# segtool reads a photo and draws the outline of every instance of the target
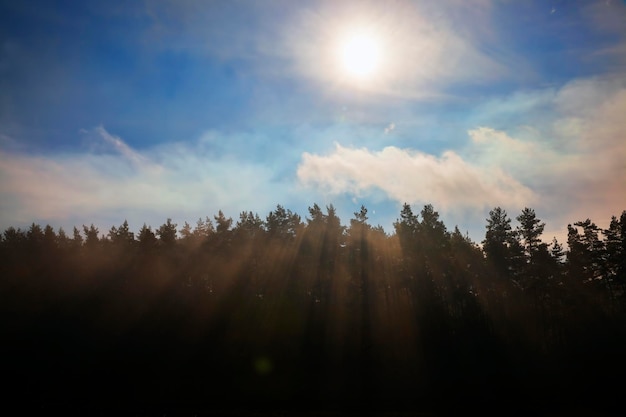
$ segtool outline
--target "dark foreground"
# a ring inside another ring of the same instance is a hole
[[[130,414],[141,415],[336,415],[351,414],[392,415],[431,415],[472,412],[511,414],[524,411],[533,415],[607,415],[622,408],[625,372],[623,333],[606,333],[607,324],[585,323],[579,345],[558,354],[531,350],[522,346],[510,346],[486,333],[481,340],[474,334],[441,335],[442,340],[406,341],[406,346],[373,338],[367,347],[351,338],[331,338],[333,317],[300,323],[301,318],[290,316],[289,307],[277,306],[283,321],[283,334],[270,329],[280,324],[266,323],[258,306],[240,305],[237,317],[214,318],[202,323],[196,313],[178,305],[137,312],[134,305],[101,306],[104,300],[93,297],[80,305],[60,304],[44,310],[15,306],[4,315],[2,356],[5,404],[15,404],[19,409],[43,413],[57,411],[104,415]]]
[[[623,409],[626,367],[626,211],[604,231],[588,220],[568,227],[568,252],[557,243],[547,245],[538,240],[544,227],[531,209],[524,209],[515,232],[501,209],[491,211],[482,248],[458,231],[449,232],[428,204],[417,217],[406,204],[391,236],[368,225],[365,207],[344,228],[330,206],[326,215],[315,204],[305,225],[298,216],[279,206],[265,221],[244,212],[236,226],[220,212],[215,229],[203,223],[177,237],[176,225],[169,221],[158,229],[159,240],[146,225],[136,240],[126,222],[102,238],[95,227],[84,227],[85,240],[76,229],[73,238],[33,224],[27,232],[8,228],[0,242],[0,306],[2,398],[6,409],[61,414],[104,415],[439,415],[443,414],[612,415]]]

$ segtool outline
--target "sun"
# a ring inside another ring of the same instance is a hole
[[[363,31],[357,31],[349,34],[343,38],[339,45],[338,52],[338,56],[341,68],[347,75],[362,80],[370,78],[377,73],[380,68],[382,61],[382,52],[381,41],[375,34]]]

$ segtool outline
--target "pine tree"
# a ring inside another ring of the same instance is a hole
[[[226,218],[222,211],[223,210],[219,210],[218,214],[214,216],[214,217],[216,224],[216,233],[220,234],[224,234],[230,231],[233,221],[230,217]]]
[[[152,230],[150,226],[148,226],[144,223],[142,227],[139,231],[137,238],[140,246],[143,250],[153,248],[157,244],[157,240],[156,236]]]
[[[185,242],[189,242],[193,237],[193,231],[190,224],[186,221],[185,221],[180,231],[181,239]]]
[[[159,227],[156,232],[162,244],[168,246],[174,245],[176,241],[177,231],[177,224],[173,223],[169,217],[164,224]]]
[[[90,248],[94,248],[98,245],[100,241],[99,236],[99,229],[92,224],[88,227],[83,224],[83,230],[85,237],[85,247]]]
[[[268,214],[265,221],[266,228],[269,236],[273,238],[283,239],[287,241],[292,241],[300,230],[302,225],[300,216],[287,209],[280,205],[277,205],[276,209]]]
[[[483,241],[483,249],[486,255],[488,261],[494,268],[497,274],[501,277],[515,278],[515,267],[519,265],[519,261],[522,249],[511,226],[511,220],[504,209],[497,207],[489,212],[489,217],[487,220],[485,239]]]
[[[535,211],[529,208],[524,208],[521,214],[516,219],[520,224],[517,228],[517,234],[521,240],[521,243],[524,249],[525,255],[531,262],[536,253],[542,246],[540,237],[543,233],[545,227],[545,223],[540,221],[536,216]]]
[[[245,211],[240,213],[239,219],[236,224],[234,229],[237,236],[246,240],[254,239],[262,236],[265,231],[264,229],[265,223],[261,219],[258,214],[251,212],[253,211],[245,212]]]
[[[612,216],[608,229],[603,230],[602,233],[605,237],[605,245],[604,272],[607,286],[613,300],[617,293],[623,297],[626,281],[624,273],[626,269],[626,253],[624,252],[626,244],[623,240],[626,235],[626,226],[623,222],[626,218],[626,211],[624,211],[618,220],[617,216]]]
[[[83,238],[78,228],[74,226],[73,229],[72,247],[76,249],[82,247],[82,246],[84,242]]]

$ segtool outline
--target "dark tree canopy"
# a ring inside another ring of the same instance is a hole
[[[364,412],[435,412],[488,410],[497,404],[534,414],[551,411],[603,410],[621,404],[621,385],[616,383],[626,370],[626,211],[613,217],[605,230],[589,219],[567,225],[567,245],[544,240],[545,223],[527,206],[512,220],[501,206],[489,211],[482,245],[474,242],[456,226],[449,231],[434,206],[426,203],[419,212],[404,203],[391,233],[369,224],[368,209],[362,205],[344,226],[334,206],[311,205],[305,218],[279,204],[263,218],[253,211],[242,211],[235,222],[222,212],[179,226],[169,218],[155,229],[144,223],[135,234],[126,219],[103,235],[94,224],[73,229],[71,236],[51,225],[6,228],[0,238],[0,300],[5,338],[3,375],[10,383],[6,396],[45,409],[59,405],[89,410],[97,403],[111,414],[157,410],[208,412],[267,410],[346,410]]]

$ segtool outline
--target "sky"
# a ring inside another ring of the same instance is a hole
[[[145,223],[156,228],[170,218],[179,225],[222,212],[237,220],[241,211],[253,211],[263,218],[279,204],[306,218],[310,205],[334,205],[344,225],[364,204],[371,225],[381,225],[390,234],[405,202],[418,213],[425,204],[432,204],[450,230],[456,225],[478,243],[483,239],[488,211],[500,205],[512,220],[528,206],[546,223],[544,241],[565,240],[567,224],[588,218],[603,228],[626,208],[626,2],[614,0],[560,1],[455,0],[443,1],[222,1],[180,0],[106,1],[0,0],[0,229],[29,226],[32,222],[70,229],[94,223],[103,233],[127,220],[135,231]]]

